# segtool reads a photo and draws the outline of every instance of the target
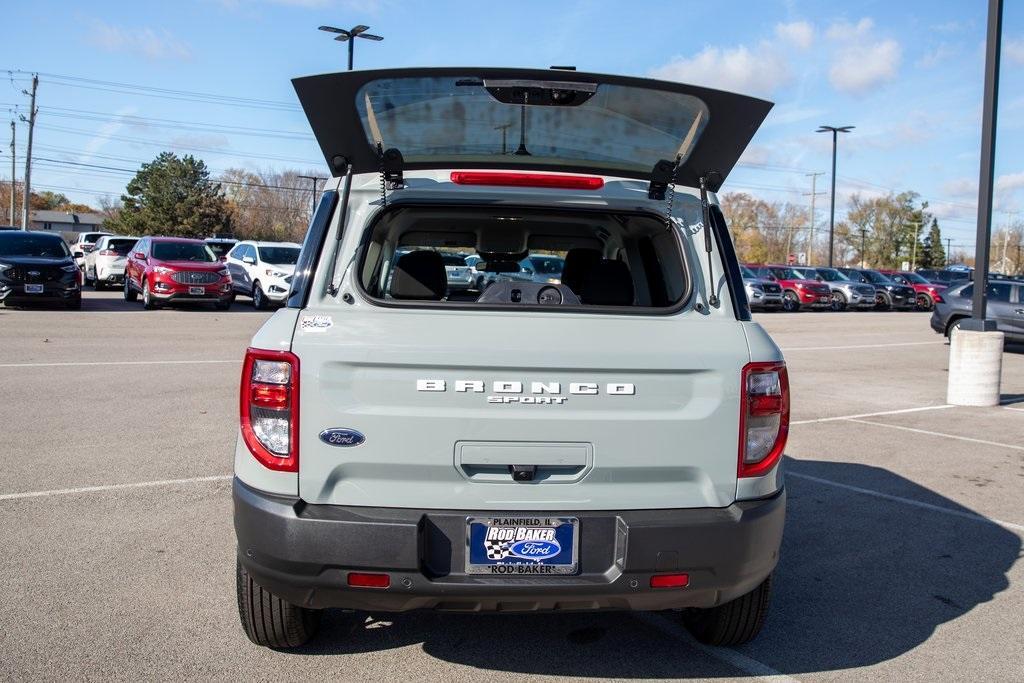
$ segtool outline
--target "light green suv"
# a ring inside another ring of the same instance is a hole
[[[299,646],[315,634],[321,609],[508,611],[621,609],[677,610],[698,639],[715,644],[741,643],[757,635],[765,617],[786,514],[781,460],[789,423],[789,387],[782,353],[750,315],[733,247],[715,194],[771,106],[762,100],[682,84],[566,71],[489,68],[442,68],[351,72],[296,79],[294,85],[333,174],[303,244],[287,301],[254,336],[243,367],[234,488],[239,613],[252,642],[276,648]],[[471,258],[477,271],[497,274],[485,290],[449,287],[444,264],[449,253]],[[529,254],[565,263],[542,281],[508,278]]]

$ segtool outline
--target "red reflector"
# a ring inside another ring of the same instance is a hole
[[[650,580],[650,588],[683,588],[688,586],[688,574],[668,574],[652,576]]]
[[[251,400],[253,404],[262,407],[274,409],[286,409],[288,406],[289,394],[289,387],[285,385],[278,385],[258,383],[251,384]]]
[[[782,411],[782,395],[756,395],[749,397],[750,414],[753,416],[761,416],[779,413]]]
[[[388,588],[390,584],[390,577],[386,574],[364,573],[358,573],[352,572],[348,574],[347,581],[349,586],[357,587],[380,588]]]
[[[597,190],[602,188],[604,184],[603,178],[591,176],[575,176],[556,174],[505,172],[477,172],[455,171],[450,174],[451,182],[462,185],[498,186],[535,187],[546,188],[591,190]]]

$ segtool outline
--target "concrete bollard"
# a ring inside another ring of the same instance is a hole
[[[1000,400],[1001,367],[1005,333],[993,331],[977,331],[954,329],[951,336],[947,396],[947,403],[954,405],[969,406],[997,406]]]

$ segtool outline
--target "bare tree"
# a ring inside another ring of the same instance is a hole
[[[236,237],[244,239],[259,239],[279,241],[302,241],[309,223],[312,204],[312,186],[307,180],[303,180],[300,175],[316,176],[316,172],[304,172],[296,170],[275,171],[269,170],[255,171],[233,168],[226,171],[220,179],[233,209],[233,231]]]

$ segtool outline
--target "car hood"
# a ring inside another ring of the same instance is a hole
[[[205,271],[218,271],[226,267],[222,262],[205,262],[183,261],[164,261],[151,259],[151,264],[172,268],[178,270]]]
[[[295,270],[295,264],[278,264],[266,263],[263,264],[265,268],[285,273],[285,276],[289,276],[293,274]]]
[[[292,83],[330,169],[340,176],[351,163],[353,173],[380,173],[383,163],[398,163],[401,169],[487,168],[585,173],[668,182],[676,165],[675,182],[696,188],[704,176],[709,190],[717,191],[771,108],[773,103],[746,96],[674,82],[561,70],[465,67],[354,71],[297,78]]]

